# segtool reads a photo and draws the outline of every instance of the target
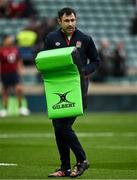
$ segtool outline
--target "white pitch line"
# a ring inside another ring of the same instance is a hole
[[[125,145],[121,146],[117,145],[113,146],[107,145],[109,146],[96,146],[92,148],[95,149],[112,149],[113,151],[113,149],[117,150],[121,149],[125,150],[129,149],[127,150],[137,150],[137,146],[123,146]]]
[[[79,136],[78,137],[86,138],[89,137],[93,138],[91,137],[136,137],[137,135],[137,133],[133,132],[124,133],[120,133],[106,132],[94,132],[92,133],[88,132],[90,133],[84,132],[80,132],[82,133],[75,133]],[[54,135],[54,133],[17,133],[13,134],[12,132],[12,134],[8,133],[10,134],[2,133],[4,134],[0,134],[0,139],[5,139],[20,138],[52,138],[56,137]]]
[[[17,166],[17,164],[9,163],[0,163],[0,166]]]

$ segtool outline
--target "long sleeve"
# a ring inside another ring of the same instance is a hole
[[[89,62],[85,67],[85,75],[88,75],[95,71],[99,65],[100,61],[100,58],[94,43],[92,39],[90,37],[89,42],[87,48],[87,56],[89,60]]]
[[[52,49],[50,39],[48,34],[45,39],[44,48],[44,50],[48,50]]]

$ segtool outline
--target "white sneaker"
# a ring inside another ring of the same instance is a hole
[[[23,116],[28,116],[30,114],[30,110],[25,107],[21,107],[20,109],[19,107],[19,114]]]
[[[5,117],[9,114],[8,113],[6,109],[2,109],[1,111],[0,109],[0,117]]]

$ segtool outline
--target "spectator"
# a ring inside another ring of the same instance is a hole
[[[137,35],[137,12],[134,18],[133,18],[131,22],[131,26],[130,30],[132,35]]]
[[[18,18],[22,17],[22,15],[24,12],[26,7],[25,3],[21,0],[15,1],[17,0],[11,0],[9,1],[8,10],[8,17],[11,18]]]
[[[20,58],[18,49],[15,47],[12,36],[8,35],[6,35],[3,40],[3,44],[1,48],[0,49],[0,58],[1,70],[1,74],[2,90],[2,96],[3,108],[0,112],[0,117],[4,117],[8,115],[8,110],[7,112],[8,104],[8,96],[10,88],[13,87],[14,90],[16,94],[18,100],[19,110],[19,114],[22,115],[29,115],[29,110],[26,108],[22,106],[23,89],[22,88],[20,80],[20,76],[23,71],[23,69],[22,62]]]
[[[56,30],[58,24],[57,19],[58,18],[49,18],[45,17],[42,21],[37,22],[35,19],[31,19],[31,23],[30,21],[28,28],[30,28],[34,30],[37,34],[37,42],[35,48],[35,54],[36,54],[40,51],[44,49],[44,46],[45,38],[49,32]],[[41,79],[41,75],[38,71],[37,77],[37,81],[40,83],[43,82],[42,77]]]
[[[137,0],[132,0],[133,5],[137,7]]]
[[[32,3],[31,0],[24,0],[25,6],[25,10],[22,14],[22,17],[25,18],[36,18],[37,16],[37,12]]]
[[[11,0],[9,1],[8,12],[8,17],[11,18],[27,18],[34,17],[38,14],[37,13],[32,4],[30,0]]]
[[[56,30],[57,28],[58,23],[56,18],[46,18],[48,17],[44,18],[40,24],[37,29],[38,37],[39,50],[43,49],[45,38],[49,32]]]
[[[7,14],[8,0],[0,0],[0,18],[6,18]]]
[[[26,28],[19,32],[16,37],[16,41],[20,51],[21,56],[23,60],[24,65],[34,65],[34,59],[36,51],[35,48],[37,41],[37,33],[32,29],[28,27],[29,28]]]
[[[122,41],[118,41],[120,42],[117,42],[116,47],[113,53],[113,75],[116,77],[121,77],[125,76],[127,71],[126,62],[127,56],[126,52],[124,48],[123,42]]]
[[[97,71],[92,80],[98,82],[104,82],[109,75],[111,74],[111,57],[110,44],[108,40],[109,39],[102,39],[100,42],[100,46],[99,50],[98,50],[101,61],[100,65]]]

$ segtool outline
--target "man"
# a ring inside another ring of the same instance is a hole
[[[88,79],[90,74],[95,71],[96,68],[99,64],[99,59],[97,51],[93,42],[91,38],[80,31],[76,28],[76,14],[74,10],[70,8],[62,8],[58,13],[58,21],[61,28],[48,34],[45,41],[45,49],[47,50],[51,49],[67,47],[72,46],[76,46],[80,54],[81,58],[85,71],[85,82],[87,89],[88,87]],[[76,135],[72,129],[72,126],[76,118],[77,117],[68,117],[70,118],[57,119],[53,119],[52,121],[55,131],[56,141],[60,156],[61,163],[61,167],[57,170],[49,175],[49,177],[63,177],[67,176],[76,177],[82,175],[87,168],[88,170],[89,164],[89,163],[86,159],[86,155]],[[76,159],[76,163],[71,172],[70,159],[70,149],[72,150],[75,155]],[[87,64],[87,59],[89,59],[89,64]]]
[[[20,83],[20,73],[23,72],[23,67],[21,59],[20,61],[19,53],[18,49],[15,47],[14,42],[12,36],[8,35],[5,35],[3,39],[3,44],[1,48],[0,49],[0,71],[2,86],[2,96],[3,108],[0,112],[0,117],[4,117],[8,115],[8,110],[7,112],[8,106],[8,96],[9,90],[12,86],[13,87],[16,93],[18,101],[19,109],[19,114],[24,115],[29,115],[29,111],[27,108],[23,107],[22,106],[22,96],[23,92],[22,87]]]
[[[98,52],[101,59],[101,62],[99,67],[96,73],[95,77],[95,81],[98,82],[102,82],[106,81],[106,79],[110,74],[111,76],[111,63],[112,55],[110,49],[110,43],[108,39],[105,38],[100,41],[100,46]]]
[[[113,69],[113,73],[114,77],[118,77],[120,78],[125,76],[127,71],[126,61],[127,59],[127,54],[125,50],[124,45],[122,41],[118,41],[116,44],[116,46],[113,52],[112,61],[113,59],[112,63]]]

